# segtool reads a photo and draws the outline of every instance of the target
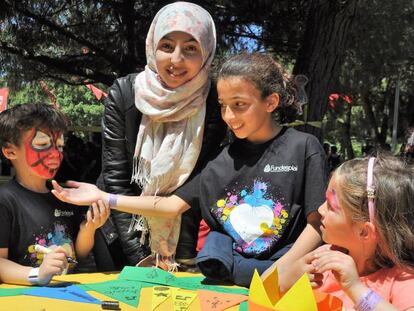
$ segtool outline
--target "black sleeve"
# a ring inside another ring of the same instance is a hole
[[[138,112],[134,104],[133,80],[131,75],[116,80],[114,84],[110,89],[105,104],[105,109],[102,124],[102,186],[106,192],[133,196],[139,195],[140,190],[136,185],[131,183],[133,149],[135,144],[136,135],[140,121]],[[132,214],[115,211],[111,211],[111,217],[112,221],[115,226],[119,239],[120,244],[127,261],[130,265],[134,265],[144,257],[148,252],[147,247],[142,246],[139,241],[141,232],[133,230],[129,230],[132,218]],[[108,221],[108,226],[112,223]]]
[[[304,199],[305,211],[305,216],[312,212],[316,211],[325,200],[325,194],[327,183],[327,175],[326,158],[322,147],[317,139],[313,136],[309,136],[307,143],[306,172],[305,170],[305,195]]]
[[[105,101],[105,109],[102,121],[102,173],[105,190],[109,192],[128,195],[136,195],[137,190],[134,189],[130,183],[132,171],[131,159],[132,155],[131,147],[126,135],[126,114],[130,111],[136,110],[133,101],[133,85],[126,81],[122,81],[121,78],[116,81],[109,91],[107,99]]]
[[[199,208],[199,196],[200,182],[200,178],[201,172],[198,174],[194,174],[181,186],[177,189],[175,190],[173,194],[179,197],[183,200],[189,205],[193,208]]]
[[[0,248],[9,248],[9,244],[11,231],[11,226],[13,222],[12,216],[9,209],[4,206],[5,205],[0,205]]]

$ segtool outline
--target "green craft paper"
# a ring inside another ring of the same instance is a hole
[[[156,284],[169,286],[181,288],[191,290],[196,290],[200,289],[220,292],[227,293],[233,293],[237,294],[248,295],[248,289],[242,288],[236,288],[202,284],[201,281],[205,278],[195,277],[177,277],[170,273],[160,269],[151,267],[138,267],[126,266],[121,272],[117,279],[125,279]]]
[[[98,283],[86,284],[83,286],[88,290],[92,290],[98,292],[107,296],[111,298],[125,303],[132,306],[137,307],[139,302],[139,297],[142,286],[142,283],[133,281],[123,280],[113,280],[111,281],[102,282]]]
[[[166,285],[166,282],[172,278],[176,278],[172,274],[158,268],[148,267],[139,267],[125,266],[119,275],[117,279],[124,279],[144,282],[156,284]]]
[[[248,301],[245,301],[243,302],[239,305],[239,311],[248,311]]]
[[[25,291],[29,289],[31,287],[26,287],[22,288],[1,288],[0,291],[0,297],[13,296],[21,295],[23,291]]]
[[[237,288],[220,286],[203,284],[199,282],[195,282],[191,280],[188,281],[180,278],[176,278],[174,281],[169,284],[168,285],[186,289],[193,290],[199,290],[197,289],[206,290],[219,292],[226,293],[231,293],[235,294],[248,295],[248,289],[242,288]]]

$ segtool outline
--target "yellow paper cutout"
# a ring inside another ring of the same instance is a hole
[[[265,290],[270,301],[272,305],[275,305],[276,303],[280,298],[280,293],[278,283],[278,273],[276,265],[275,264],[273,269],[268,276],[265,276],[264,280],[262,279],[264,287]]]
[[[194,300],[197,295],[197,293],[193,291],[186,290],[179,288],[172,288],[173,308],[174,311],[180,311],[187,310]]]
[[[152,288],[151,311],[152,310],[154,310],[159,306],[166,300],[171,296],[171,289],[170,287],[162,286],[157,286]]]
[[[141,288],[140,295],[139,303],[138,308],[137,310],[142,311],[147,311],[151,305],[152,303],[152,299],[153,289],[150,287],[144,287],[146,288]]]
[[[275,307],[280,311],[290,310],[301,311],[318,311],[317,305],[315,299],[308,275],[305,273],[289,290],[277,303]]]
[[[173,310],[173,299],[172,294],[170,297],[165,300],[157,307],[155,311],[169,311]],[[146,310],[147,309],[143,310],[146,311]]]
[[[250,301],[256,305],[260,305],[267,308],[272,309],[274,305],[271,301],[268,294],[267,293],[263,283],[256,269],[254,273],[250,286],[249,297],[249,303]],[[273,270],[277,273],[277,269]],[[250,311],[250,307],[249,305],[249,309]]]
[[[200,298],[197,294],[195,298],[193,301],[189,307],[188,307],[187,311],[203,311],[202,306],[201,308],[201,303]]]
[[[256,269],[250,286],[249,301],[249,311],[254,310],[268,310],[289,311],[293,310],[298,311],[316,311],[318,310],[309,279],[306,273],[298,280],[282,298],[278,299],[279,291],[274,289],[279,288],[278,284],[277,269],[275,269],[262,281]]]

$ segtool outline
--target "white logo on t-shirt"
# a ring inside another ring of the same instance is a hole
[[[283,172],[296,171],[298,170],[297,166],[291,165],[283,165],[279,166],[267,164],[264,168],[264,172],[266,173],[271,172],[275,173],[279,172]]]
[[[74,215],[74,212],[72,211],[67,211],[63,210],[55,209],[54,214],[55,217],[69,217]]]

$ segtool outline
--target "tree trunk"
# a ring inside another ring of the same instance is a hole
[[[304,74],[310,79],[306,89],[308,95],[309,103],[307,121],[321,121],[327,109],[328,99],[329,94],[333,92],[333,88],[338,80],[339,73],[344,57],[344,52],[347,46],[347,40],[349,31],[357,9],[358,0],[349,0],[345,1],[335,0],[312,0],[310,7],[306,28],[302,45],[298,53],[297,60],[293,72],[295,74]],[[302,130],[313,134],[321,140],[322,134],[321,128],[317,128],[306,124]]]
[[[378,129],[378,124],[377,119],[374,113],[373,108],[375,104],[371,99],[372,94],[369,93],[371,92],[369,92],[362,95],[363,100],[362,103],[363,108],[366,118],[367,123],[368,121],[369,127],[369,136],[372,137],[372,133],[374,134],[375,138],[375,142],[378,141],[378,137],[380,136],[380,133]]]
[[[345,114],[344,118],[344,122],[342,125],[343,132],[342,133],[342,144],[344,159],[342,160],[347,160],[352,159],[355,157],[352,145],[351,136],[351,118],[352,116],[351,109],[348,109]]]

